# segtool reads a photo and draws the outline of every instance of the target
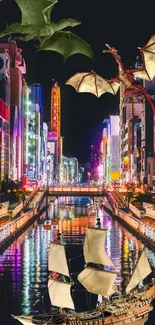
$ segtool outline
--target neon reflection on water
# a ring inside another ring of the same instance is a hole
[[[48,277],[47,262],[50,241],[57,241],[58,232],[61,232],[64,242],[74,245],[82,245],[84,236],[86,232],[87,226],[96,226],[96,215],[89,215],[87,205],[88,201],[80,206],[80,200],[76,200],[76,205],[70,206],[74,203],[73,199],[65,201],[64,197],[59,206],[53,202],[49,208],[48,215],[44,213],[39,220],[18,238],[0,257],[0,278],[2,307],[8,309],[8,313],[21,314],[27,315],[41,311],[43,307],[41,301],[42,295],[47,305],[49,301],[46,289]],[[125,286],[128,281],[138,257],[139,253],[143,248],[143,244],[139,241],[115,221],[105,213],[99,211],[100,218],[102,227],[107,229],[107,235],[105,245],[107,253],[113,262],[116,268],[121,274],[117,280],[117,285],[121,285]],[[55,218],[59,218],[59,231],[45,231],[43,227],[43,223],[48,218],[50,219]],[[148,249],[146,249],[150,263],[153,269],[155,268],[155,254]]]

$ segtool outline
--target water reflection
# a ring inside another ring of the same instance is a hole
[[[23,314],[27,315],[37,312],[49,307],[49,301],[48,294],[46,289],[48,273],[47,268],[47,259],[50,241],[57,241],[58,232],[61,232],[63,241],[72,246],[71,254],[82,254],[82,244],[87,226],[96,226],[96,217],[94,213],[90,214],[88,204],[92,203],[89,199],[71,198],[61,198],[50,205],[48,212],[43,214],[40,219],[27,229],[0,257],[0,301],[3,314]],[[106,250],[120,275],[117,280],[117,285],[122,286],[125,288],[133,271],[134,267],[139,255],[139,252],[143,249],[144,245],[131,234],[105,213],[100,210],[99,215],[101,219],[101,227],[108,229],[105,246]],[[43,229],[43,223],[47,218],[51,219],[55,218],[59,218],[59,231],[49,231]],[[149,261],[154,271],[155,268],[155,254],[148,249],[146,249]],[[75,260],[74,265],[76,270],[78,264]],[[80,268],[84,267],[81,264]]]

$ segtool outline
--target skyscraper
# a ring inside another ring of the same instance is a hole
[[[7,50],[5,49],[0,49],[0,183],[6,177],[10,177],[10,58]]]
[[[24,187],[27,183],[27,179],[28,163],[28,118],[29,100],[29,89],[25,80],[23,80],[23,105],[22,103],[23,109],[22,119],[23,129],[23,168],[22,183]]]
[[[60,141],[61,133],[61,104],[60,91],[60,87],[59,87],[57,82],[54,82],[53,86],[51,90],[51,131],[57,132],[56,133],[57,137],[56,154],[56,161],[59,162],[60,162],[61,158],[61,139]]]
[[[40,112],[39,105],[37,104],[29,104],[28,119],[28,179],[29,183],[35,182],[35,183],[41,180],[40,167],[41,162],[40,155],[41,150],[40,149]]]
[[[40,152],[39,157],[40,155],[40,161],[39,165],[40,167],[40,171],[38,171],[38,175],[43,175],[43,171],[44,167],[43,168],[44,162],[44,158],[42,154],[44,150],[44,146],[43,141],[44,141],[43,130],[43,113],[44,115],[43,108],[43,89],[41,85],[37,83],[35,83],[30,86],[30,91],[29,98],[31,103],[35,105],[37,104],[39,108],[40,120]]]
[[[61,101],[60,88],[58,84],[58,83],[53,81],[53,86],[51,90],[51,116],[50,127],[51,131],[55,133],[56,137],[55,148],[54,162],[55,170],[55,181],[59,182],[60,180],[60,172],[62,161],[62,143],[63,145],[61,134]]]
[[[142,183],[146,184],[151,187],[155,184],[155,171],[154,167],[155,163],[155,118],[153,114],[152,110],[148,102],[146,101],[144,106],[143,107],[141,119],[142,133],[142,141],[141,145],[142,155],[142,162],[141,179]],[[150,94],[155,106],[155,77],[152,82],[146,81],[144,81],[144,85],[147,90],[148,93]]]
[[[139,166],[137,171],[137,162],[139,165],[138,158],[136,161],[135,157],[134,144],[137,140],[137,135],[135,134],[134,136],[134,131],[136,127],[135,125],[140,122],[141,118],[142,111],[144,104],[142,103],[137,102],[137,100],[132,97],[124,97],[124,85],[121,85],[120,88],[120,164],[121,168],[120,173],[121,173],[120,180],[122,185],[131,182],[135,179],[139,179]],[[132,169],[135,169],[136,167],[136,172]]]
[[[29,97],[30,101],[34,104],[38,104],[39,105],[40,115],[40,133],[42,136],[43,130],[43,89],[41,85],[37,83],[35,83],[30,86],[30,92]]]
[[[3,50],[7,51],[11,59],[10,64],[10,87],[3,79],[3,97],[6,104],[8,105],[9,101],[10,91],[11,89],[11,96],[10,113],[11,125],[12,129],[11,131],[10,152],[13,158],[11,161],[10,171],[11,171],[10,177],[21,182],[23,174],[23,118],[22,120],[23,112],[23,104],[22,100],[23,92],[23,76],[26,72],[26,68],[24,60],[22,56],[22,50],[18,48],[15,41],[1,40],[0,45],[0,51]]]
[[[42,148],[41,153],[42,169],[41,178],[41,182],[43,185],[47,185],[47,147],[48,131],[48,127],[46,123],[44,121],[43,126],[43,133]]]
[[[104,181],[107,185],[108,184],[116,182],[119,182],[120,178],[120,150],[119,129],[119,116],[115,115],[117,116],[109,116],[109,119],[104,120],[103,135],[103,175]]]

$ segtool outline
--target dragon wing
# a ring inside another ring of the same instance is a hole
[[[48,35],[49,31],[49,23],[50,25],[50,33],[55,32],[54,28],[56,24],[51,22],[50,19],[50,15],[51,11],[54,6],[58,1],[59,0],[37,0],[37,4],[35,0],[15,0],[19,7],[21,11],[21,23],[16,23],[12,24],[0,33],[0,38],[6,36],[4,35],[20,33],[21,34],[25,34],[25,36],[23,37],[18,37],[17,39],[25,40],[26,41],[35,38],[39,37],[42,33],[43,31],[43,34]]]
[[[153,35],[145,46],[142,48],[140,50],[142,57],[143,65],[142,63],[142,68],[138,69],[136,69],[138,70],[134,72],[133,71],[134,77],[143,79],[147,80],[152,81],[155,75],[155,35]]]
[[[84,92],[88,92],[93,94],[98,97],[107,92],[113,94],[114,96],[117,92],[120,86],[120,83],[113,81],[105,79],[98,75],[96,72],[93,71],[89,72],[77,73],[65,82],[66,85],[70,85],[74,87],[76,91],[80,93]]]
[[[39,25],[44,24],[50,22],[50,15],[51,11],[56,3],[59,1],[57,0],[36,0],[38,1],[30,0],[15,0],[18,5],[19,6],[22,13],[22,18],[21,25]]]
[[[50,38],[44,41],[45,40],[43,40],[38,48],[38,51],[45,50],[55,51],[59,53],[63,56],[65,60],[70,56],[74,54],[82,54],[90,58],[91,59],[93,59],[93,52],[90,46],[83,40],[74,34],[68,31],[58,31],[53,34]]]

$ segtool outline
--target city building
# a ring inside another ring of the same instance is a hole
[[[10,169],[10,177],[15,180],[22,181],[23,174],[25,173],[23,163],[25,164],[23,158],[23,136],[24,132],[23,127],[23,84],[24,80],[23,76],[26,72],[25,62],[22,56],[22,50],[18,48],[15,41],[1,40],[0,45],[0,52],[5,51],[9,56],[10,60],[6,60],[2,70],[5,65],[6,74],[10,72],[9,80],[10,80],[8,84],[8,78],[2,78],[0,87],[1,91],[1,98],[10,108],[10,119],[11,123],[10,138],[10,153],[11,157],[10,162],[11,162]]]
[[[68,157],[62,156],[62,162],[60,172],[60,183],[63,184],[71,184],[78,183],[78,162],[77,158]]]
[[[102,141],[102,156],[103,172],[103,183],[106,184],[106,174],[108,161],[107,160],[107,153],[108,149],[107,146],[108,134],[108,130],[109,130],[108,126],[110,122],[109,119],[105,119],[103,122],[103,126]]]
[[[3,180],[10,177],[10,108],[5,104],[1,98],[0,99],[0,185],[2,181]]]
[[[84,166],[80,165],[79,166],[78,178],[78,182],[80,183],[84,183],[85,179],[84,178],[84,173],[85,169]]]
[[[133,157],[132,155],[133,163],[132,167],[133,171],[132,176],[132,182],[138,185],[142,184],[141,183],[141,132],[142,128],[141,119],[136,117],[134,117],[133,120]]]
[[[118,183],[120,180],[120,149],[119,128],[119,116],[115,115],[116,116],[112,115],[111,116],[103,121],[103,137],[102,142],[103,148],[102,153],[103,151],[103,182],[106,184]]]
[[[95,144],[91,144],[90,149],[90,161],[91,167],[89,172],[88,170],[88,179],[89,181],[91,177],[91,182],[99,182],[101,184],[103,180],[103,173],[102,156],[103,155],[102,148],[102,143],[100,149],[99,147],[99,150]],[[90,172],[90,176],[89,178],[89,174]]]
[[[41,159],[42,166],[41,173],[41,184],[43,185],[47,185],[47,151],[48,135],[48,127],[46,123],[44,121],[43,123],[43,131],[42,142]]]
[[[29,93],[30,91],[25,80],[23,80],[23,98],[22,96],[23,101],[22,108],[23,106],[22,112],[23,112],[22,116],[23,134],[23,170],[22,181],[22,185],[25,186],[27,185],[27,181],[28,165],[28,121],[29,103]],[[17,115],[15,119],[14,117],[14,120],[17,120]],[[15,129],[15,127],[12,129],[16,130],[17,126]],[[14,125],[16,125],[16,123],[11,124]]]
[[[42,154],[43,150],[44,150],[43,145],[43,116],[44,112],[43,107],[43,89],[41,85],[37,83],[34,83],[29,87],[30,91],[29,95],[29,99],[32,104],[37,104],[39,106],[40,120],[40,155],[41,159],[40,164],[40,170],[39,174],[42,175],[43,175],[43,172],[44,158]]]
[[[57,169],[58,168],[56,160],[56,153],[57,137],[57,133],[53,131],[48,131],[47,138],[47,185],[50,185],[57,181]]]
[[[153,187],[155,182],[154,160],[155,144],[154,136],[155,132],[155,126],[153,114],[152,110],[148,102],[138,103],[136,99],[132,97],[124,98],[124,87],[125,86],[121,85],[120,90],[120,149],[121,171],[121,185],[125,185],[129,183],[133,183],[136,185],[145,185],[149,187]],[[155,104],[155,79],[151,82],[147,81],[143,81],[143,85],[151,96]]]
[[[56,133],[57,137],[56,154],[56,161],[59,162],[60,162],[61,158],[61,145],[60,141],[61,133],[61,103],[60,88],[57,82],[54,82],[53,86],[51,90],[51,131],[57,132]]]
[[[28,174],[27,172],[28,180],[28,184],[31,185],[35,184],[41,181],[41,172],[40,174],[41,167],[40,169],[41,161],[41,153],[40,146],[41,148],[40,133],[40,109],[38,104],[33,104],[29,103],[28,118]]]
[[[10,86],[10,62],[11,60],[8,51],[4,48],[0,48],[0,182],[6,178],[10,178],[10,97],[11,93]]]
[[[40,133],[42,136],[43,130],[43,119],[44,115],[43,104],[43,89],[41,85],[42,84],[35,83],[33,84],[29,87],[30,90],[29,99],[32,103],[33,104],[37,104],[39,105],[40,115]]]
[[[58,84],[58,83],[53,80],[53,85],[51,91],[51,113],[50,130],[51,132],[55,132],[56,137],[55,140],[55,153],[54,157],[55,175],[55,181],[58,182],[60,181],[60,172],[62,161],[62,147],[63,143],[61,135],[61,95],[60,88]]]
[[[142,157],[141,180],[142,184],[147,185],[147,186],[152,188],[154,186],[155,182],[155,167],[154,169],[155,163],[155,122],[152,110],[148,102],[146,101],[144,106],[143,107],[141,120],[142,128],[142,140],[141,145]],[[146,88],[148,93],[150,94],[155,106],[155,77],[152,82],[144,81],[143,82],[144,87]]]
[[[143,106],[144,104],[139,103],[132,97],[124,97],[124,85],[121,85],[120,88],[120,183],[122,186],[128,183],[134,182],[138,184],[140,183],[140,172],[139,167],[141,170],[141,143],[140,145],[141,139],[141,117]]]

